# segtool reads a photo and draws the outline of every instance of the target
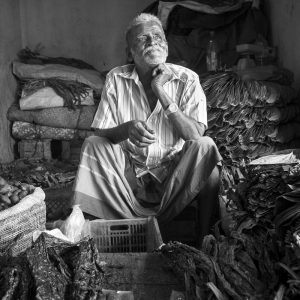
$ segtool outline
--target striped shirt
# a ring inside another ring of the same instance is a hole
[[[147,147],[143,148],[137,147],[127,139],[121,143],[123,150],[129,154],[135,166],[137,176],[140,176],[148,172],[155,176],[159,181],[162,181],[165,173],[162,167],[164,163],[172,159],[176,153],[182,149],[184,141],[178,134],[171,122],[165,114],[159,100],[156,105],[152,113],[144,89],[140,81],[134,65],[124,65],[126,66],[116,67],[107,74],[105,85],[103,89],[100,103],[91,126],[94,128],[103,129],[112,128],[131,120],[138,120],[145,121],[155,132],[156,142]],[[183,113],[197,121],[207,125],[206,97],[200,84],[198,75],[194,72],[184,67],[167,63],[167,65],[173,73],[171,80],[164,85],[164,89],[171,99],[176,102],[179,108]]]

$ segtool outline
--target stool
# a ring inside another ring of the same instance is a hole
[[[192,203],[185,208],[180,214],[176,216],[173,220],[166,224],[160,225],[160,229],[163,240],[166,244],[169,241],[178,241],[185,244],[192,246],[197,247],[199,242],[198,240],[199,222],[198,223],[199,218],[197,201],[193,201]]]

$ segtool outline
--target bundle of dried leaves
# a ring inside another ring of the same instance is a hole
[[[0,262],[0,296],[5,297],[2,299],[41,299],[45,300],[50,299],[66,299],[70,300],[89,299],[99,299],[102,294],[102,289],[104,278],[104,273],[101,267],[100,262],[99,254],[93,240],[89,238],[84,239],[76,244],[67,243],[46,234],[42,233],[30,249],[28,249],[24,255],[17,259],[9,259],[13,261],[8,263],[4,260]]]

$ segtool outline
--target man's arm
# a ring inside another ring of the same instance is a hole
[[[178,108],[176,112],[169,114],[168,117],[171,121],[177,130],[180,136],[185,140],[194,140],[204,135],[205,129],[205,125],[199,122],[198,122],[191,118],[186,115]],[[172,99],[169,97],[163,89],[159,89],[157,96],[162,105],[162,106],[165,111],[171,103],[173,103]]]
[[[179,135],[185,140],[194,140],[204,135],[205,129],[205,125],[191,118],[186,115],[179,109],[177,111],[168,115],[168,117],[178,131]],[[155,69],[153,75],[152,87],[153,91],[158,98],[164,110],[166,110],[170,104],[174,102],[168,95],[163,88],[163,85],[170,80],[171,74],[169,70],[163,65],[161,65]]]
[[[116,89],[114,85],[113,75],[108,73],[106,80],[100,103],[95,115],[92,125],[93,128],[95,128],[95,135],[109,139],[111,142],[116,144],[128,139],[135,145],[138,147],[146,147],[155,142],[156,138],[155,137],[154,132],[144,121],[134,120],[118,125],[117,124],[117,112],[116,104],[117,100],[116,93]]]
[[[95,133],[96,135],[101,137],[105,137],[115,144],[119,143],[127,139],[128,137],[128,124],[129,122],[125,123],[124,123],[116,127],[107,129],[95,129]]]
[[[113,128],[105,129],[96,129],[95,131],[96,135],[108,138],[111,142],[116,144],[128,139],[134,144],[138,147],[146,147],[155,142],[155,137],[154,132],[144,121],[140,121],[134,120],[135,121],[130,121],[122,124]]]

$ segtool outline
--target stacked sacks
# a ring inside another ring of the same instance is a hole
[[[240,162],[243,158],[250,160],[260,156],[276,151],[290,148],[297,145],[300,137],[300,105],[296,99],[296,93],[293,88],[275,83],[258,81],[253,80],[245,81],[241,80],[234,72],[223,72],[221,73],[209,74],[201,78],[201,82],[205,93],[207,97],[208,113],[208,129],[206,133],[214,139],[219,148],[222,155],[230,164],[233,162]]]
[[[42,56],[25,48],[19,54],[20,61],[13,62],[13,72],[20,81],[21,85],[20,97],[18,103],[11,106],[7,114],[7,118],[13,122],[12,131],[13,137],[19,139],[28,146],[28,144],[37,145],[37,141],[48,141],[53,139],[65,141],[76,140],[81,140],[92,134],[90,127],[97,108],[104,83],[105,77],[91,66],[79,60],[64,58],[53,58]],[[21,158],[25,153],[20,153]]]

